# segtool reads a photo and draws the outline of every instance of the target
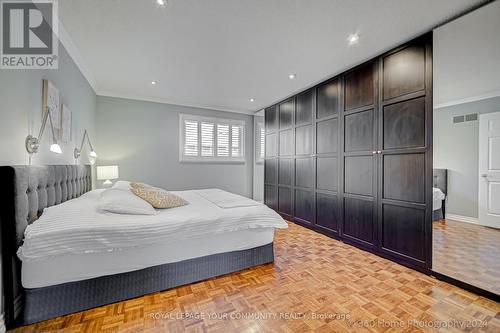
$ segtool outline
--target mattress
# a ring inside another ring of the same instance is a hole
[[[136,215],[103,213],[98,210],[100,191],[91,191],[78,198],[53,207],[46,208],[40,218],[26,228],[23,245],[18,249],[18,256],[24,264],[29,262],[44,261],[55,256],[112,252],[118,252],[128,249],[139,248],[153,244],[201,239],[210,236],[246,230],[266,228],[286,228],[287,224],[278,214],[264,205],[249,199],[236,199],[236,195],[220,190],[192,190],[192,191],[173,192],[185,199],[189,204],[185,206],[161,210],[155,215]],[[206,197],[218,192],[208,200]],[[228,207],[232,201],[234,206]]]
[[[177,262],[210,255],[254,248],[272,243],[275,228],[284,228],[288,226],[278,214],[262,204],[246,198],[217,189],[173,192],[186,200],[190,204],[181,207],[159,210],[156,215],[137,215],[104,213],[98,209],[102,190],[91,191],[80,197],[52,207],[46,208],[40,218],[26,228],[23,244],[18,251],[18,256],[22,261],[22,283],[25,288],[38,288],[142,269],[153,266]]]
[[[102,276],[134,271],[153,266],[181,261],[214,254],[250,249],[269,244],[273,242],[274,234],[274,228],[263,228],[236,231],[227,233],[210,235],[199,239],[181,240],[152,244],[138,248],[124,249],[120,251],[53,256],[42,261],[29,261],[22,264],[21,278],[23,287],[28,288],[37,288],[51,286],[69,282],[84,280]]]
[[[442,200],[444,200],[446,196],[445,195],[439,188],[433,188],[433,211],[441,209],[442,205]]]

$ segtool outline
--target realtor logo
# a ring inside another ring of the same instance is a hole
[[[34,0],[32,1],[1,1],[1,41],[0,64],[1,69],[58,69],[57,2],[53,0]]]

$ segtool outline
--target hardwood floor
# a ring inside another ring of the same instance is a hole
[[[440,273],[492,292],[500,295],[500,230],[477,225],[449,220],[440,220],[433,223],[433,270]]]
[[[367,332],[416,332],[437,330],[446,331],[471,331],[500,332],[500,304],[476,295],[299,226],[289,223],[290,228],[276,232],[275,253],[275,263],[261,266],[201,282],[109,305],[17,329],[16,332],[185,332],[340,332],[344,331]]]

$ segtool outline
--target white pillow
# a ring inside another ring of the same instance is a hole
[[[102,193],[98,207],[99,210],[118,214],[141,215],[156,215],[157,212],[149,203],[133,194],[131,191],[119,189],[111,188],[106,190]]]
[[[112,189],[129,190],[129,191],[131,190],[130,183],[131,182],[127,181],[120,180],[116,182],[111,188]]]

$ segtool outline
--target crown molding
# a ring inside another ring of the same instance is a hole
[[[226,107],[221,107],[206,105],[188,103],[180,101],[172,100],[166,98],[156,97],[150,97],[138,96],[131,94],[126,94],[110,91],[101,90],[96,94],[99,96],[134,100],[138,101],[155,102],[153,103],[167,104],[177,106],[205,109],[209,110],[226,112],[242,114],[249,115],[254,115],[256,111],[246,110],[240,110],[230,109]]]
[[[500,97],[500,91],[493,91],[488,93],[480,95],[473,96],[461,99],[455,100],[449,102],[441,103],[434,105],[434,109],[438,109],[447,107],[479,101],[497,97]]]

